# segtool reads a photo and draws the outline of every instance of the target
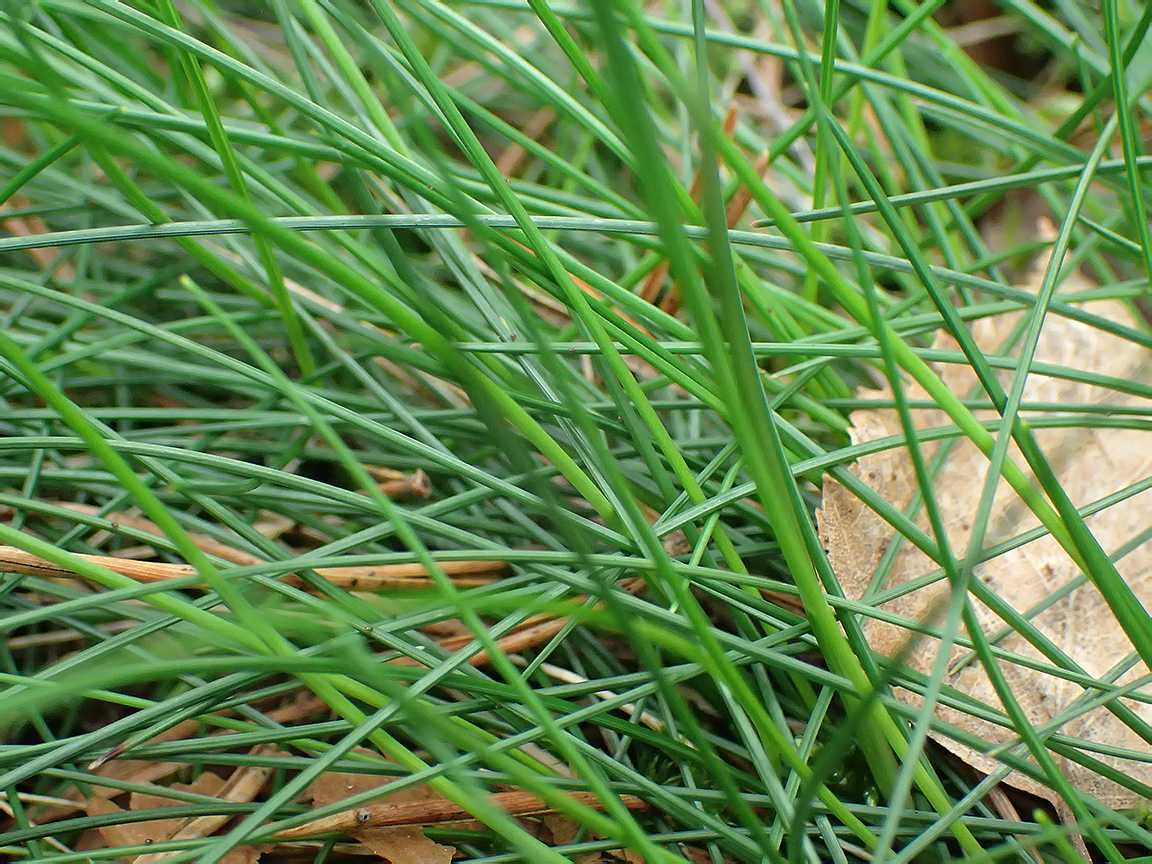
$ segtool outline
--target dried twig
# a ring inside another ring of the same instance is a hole
[[[475,820],[474,816],[447,798],[393,803],[381,802],[368,804],[323,818],[274,834],[274,838],[279,840],[294,839],[380,826],[419,825],[437,824]],[[536,816],[559,812],[536,796],[522,791],[493,793],[488,800],[510,816]],[[603,804],[597,796],[590,792],[572,792],[565,794],[574,801],[597,810],[603,810]],[[648,802],[635,796],[623,795],[619,799],[630,810],[643,810],[648,808]]]
[[[430,572],[421,563],[379,565],[353,565],[314,569],[316,573],[335,585],[347,590],[382,591],[409,588],[424,588],[430,585]],[[199,575],[191,565],[140,561],[118,557],[77,554],[75,557],[144,583],[153,583]],[[47,577],[78,578],[79,574],[13,546],[0,546],[0,571]],[[464,587],[488,585],[507,569],[507,563],[500,561],[466,560],[438,562],[440,567],[457,585]],[[285,583],[300,588],[310,588],[304,579],[291,573],[281,578]],[[247,566],[268,563],[252,556],[241,564]]]

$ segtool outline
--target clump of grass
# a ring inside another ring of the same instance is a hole
[[[765,2],[745,7],[418,1],[45,2],[0,10],[2,389],[0,535],[5,557],[1,785],[10,814],[0,846],[12,859],[70,861],[174,850],[173,860],[215,861],[241,846],[270,843],[264,855],[322,861],[355,853],[340,833],[288,848],[272,836],[348,806],[307,809],[300,796],[327,771],[387,774],[453,802],[482,826],[427,825],[462,860],[564,861],[579,853],[628,848],[644,860],[797,861],[1065,855],[1067,828],[996,815],[952,762],[924,749],[923,722],[889,693],[900,666],[876,662],[841,594],[811,517],[822,485],[863,451],[846,434],[861,384],[916,379],[963,434],[992,449],[994,438],[924,360],[933,331],[952,332],[980,375],[989,368],[968,337],[969,322],[1016,308],[1064,315],[1066,304],[1014,293],[1011,270],[1041,248],[1026,231],[989,245],[988,234],[1037,202],[1061,222],[1057,249],[1103,286],[1096,296],[1142,298],[1151,268],[1142,157],[1147,11],[1109,0],[1097,12],[1016,2],[997,26],[1016,34],[1043,72],[1028,79],[976,63],[931,16],[944,5]],[[163,815],[230,817],[217,833],[85,853],[97,829],[117,823],[90,802],[202,774],[270,768],[257,793],[230,803],[184,791]],[[1037,487],[1000,452],[992,457],[1042,524],[1081,560],[1142,655],[1152,626],[1059,488]],[[498,806],[497,790],[518,790],[579,826],[571,841],[553,842]],[[1122,814],[1082,827],[1106,856],[1149,845],[1146,830]],[[1010,421],[1021,407],[987,377],[989,401]],[[1041,480],[1043,459],[1017,423],[1017,437]]]

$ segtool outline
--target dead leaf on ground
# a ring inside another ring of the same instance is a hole
[[[1152,434],[1141,429],[1073,428],[1035,430],[1042,449],[1073,504],[1081,507],[1148,476],[1152,468]],[[1093,677],[1102,679],[1132,654],[1132,646],[1096,588],[1086,582],[1032,618],[1034,625]],[[821,537],[846,595],[854,600],[863,597],[894,530],[838,483],[827,480],[818,520]],[[1049,314],[1042,333],[1036,360],[1134,381],[1149,381],[1152,364],[1148,350],[1082,323]],[[978,566],[974,575],[1022,614],[1082,574],[1053,538],[1045,536]],[[987,459],[965,438],[954,447],[934,486],[954,555],[964,555],[988,467]],[[1045,726],[1086,695],[1084,688],[1058,677],[1002,661],[1000,667],[1034,727]],[[901,511],[907,508],[918,488],[907,449],[902,447],[863,457],[853,471],[868,485]],[[1111,554],[1149,528],[1152,491],[1145,491],[1086,520],[1105,552]],[[1058,733],[1091,745],[1125,748],[1148,757],[1152,748],[1104,707],[1078,714],[1058,728]],[[1030,375],[1025,402],[1090,403],[1148,409],[1150,400],[1052,377]],[[1037,520],[1001,479],[984,543],[989,546],[1036,527]],[[1074,787],[1117,809],[1136,806],[1140,796],[1072,760],[1052,754]],[[936,626],[950,588],[943,580],[882,605],[884,611]],[[946,684],[999,710],[1003,709],[981,664],[960,662],[969,650],[955,647]],[[1144,542],[1116,564],[1142,603],[1152,607],[1152,544]],[[866,409],[852,413],[854,444],[903,433],[893,409]],[[937,706],[936,716],[995,745],[1018,740],[1009,729],[945,706]],[[936,563],[905,541],[883,588],[890,588],[938,570]],[[906,628],[865,617],[863,624],[868,643],[880,653],[893,657],[910,637]],[[972,331],[982,351],[994,355],[1020,318],[1020,313],[976,322]],[[1145,784],[1152,785],[1152,763],[1091,753],[1087,754]],[[1127,307],[1118,301],[1104,300],[1081,304],[1083,310],[1121,324],[1137,326]],[[953,393],[972,393],[976,380],[967,365],[950,363],[939,371]],[[987,773],[1002,763],[941,735],[936,739],[968,763]],[[919,673],[930,674],[940,642],[927,636],[913,651],[907,664]],[[974,598],[970,602],[987,637],[1004,630],[1005,622]],[[1056,793],[1017,771],[1007,777],[1010,784],[1055,802]],[[998,643],[1001,649],[1048,663],[1014,631]],[[952,425],[941,410],[914,410],[917,429]],[[1146,665],[1136,662],[1117,679],[1122,685],[1149,674]],[[1092,287],[1074,272],[1061,286],[1062,292]],[[1152,723],[1152,705],[1124,700],[1144,721]],[[1040,261],[1029,279],[1031,291],[1037,289],[1046,261]],[[897,688],[898,698],[918,707],[919,696]],[[906,386],[909,400],[928,398],[917,385]],[[956,342],[941,335],[936,347],[957,350]],[[940,444],[925,443],[925,456],[930,460]],[[862,397],[891,398],[891,393],[861,393]],[[929,528],[922,507],[915,522]],[[1013,445],[1010,458],[1026,464]],[[1004,371],[1000,379],[1007,388],[1011,373]]]
[[[483,830],[483,825],[472,818],[469,813],[424,783],[383,796],[377,800],[276,833],[274,837],[280,841],[292,841],[334,833],[344,833],[393,864],[449,864],[456,849],[426,839],[421,826],[448,825],[461,830]],[[577,823],[564,817],[535,795],[521,790],[491,792],[488,803],[518,820],[525,830],[547,843],[557,846],[569,844],[580,830]],[[329,772],[320,776],[308,789],[314,807],[320,808],[390,784],[395,779],[388,776]],[[575,791],[566,794],[574,801],[601,811],[603,804],[590,792]],[[648,803],[634,796],[622,795],[620,801],[631,810],[647,810]],[[640,861],[629,850],[614,850],[606,854],[625,861]],[[600,853],[589,853],[574,860],[590,864],[601,859]],[[591,832],[586,839],[598,839]]]
[[[272,772],[270,767],[255,765],[244,765],[236,769],[227,780],[212,790],[210,794],[222,801],[247,803],[253,801],[263,788]],[[226,814],[200,816],[177,820],[166,840],[187,840],[211,836],[230,821],[232,817]],[[139,856],[133,864],[156,864],[170,857],[175,853],[157,853]],[[276,752],[275,745],[259,745],[250,751],[250,755],[265,756]],[[248,852],[244,850],[232,850],[240,855],[248,856]],[[135,800],[137,796],[133,796],[132,808],[137,810]],[[242,861],[248,861],[249,857],[244,857]]]
[[[569,845],[576,841],[581,832],[581,827],[579,823],[562,814],[554,813],[545,815],[540,820],[548,834],[551,845],[560,847]],[[573,856],[573,864],[597,864],[601,859],[600,852],[587,852]]]
[[[125,822],[106,826],[99,829],[99,833],[108,847],[113,848],[147,845],[168,841],[180,832],[181,827],[187,820],[176,818],[166,818],[141,822]],[[129,810],[125,811],[109,799],[97,795],[87,800],[85,810],[90,817],[176,806],[186,803],[159,795],[148,795],[133,793],[130,800]],[[218,775],[205,771],[191,784],[173,784],[172,789],[215,797],[220,795],[226,784]],[[222,860],[223,864],[256,864],[262,851],[257,847],[242,847],[231,850]],[[143,859],[157,856],[146,855],[142,856],[126,856],[121,860],[138,862]]]
[[[455,852],[454,847],[442,845],[428,839],[419,825],[403,825],[383,827],[350,828],[347,833],[385,860],[397,864],[449,864]],[[315,807],[319,808],[390,783],[395,778],[366,774],[348,774],[332,772],[323,774],[308,787]],[[386,800],[391,803],[423,801],[439,797],[426,784],[404,788],[388,796]]]
[[[123,794],[117,787],[99,785],[96,781],[100,779],[131,782],[137,785],[149,785],[174,773],[182,767],[182,763],[171,761],[152,761],[120,758],[123,745],[117,745],[88,766],[89,778],[84,788],[92,796],[111,799]],[[317,712],[330,713],[327,705],[315,696],[297,693],[282,704],[266,711],[268,718],[279,723],[290,724]],[[65,818],[78,809],[84,809],[84,797],[78,785],[64,791],[61,802],[34,812],[36,823],[45,824]],[[192,739],[203,737],[202,723],[193,719],[180,722],[147,740],[146,745],[189,739],[190,748]],[[209,734],[214,738],[232,733],[228,730],[217,730]],[[232,716],[235,712],[227,710],[220,712],[222,716]]]

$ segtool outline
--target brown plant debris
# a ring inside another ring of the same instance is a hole
[[[156,819],[144,822],[127,821],[100,827],[99,833],[107,847],[118,848],[201,838],[213,835],[232,818],[228,815],[208,815],[200,817]],[[191,792],[231,802],[249,802],[254,800],[267,781],[271,769],[255,766],[245,766],[237,769],[227,781],[210,772],[203,772],[193,784],[173,784],[172,790]],[[129,811],[142,811],[179,805],[183,802],[161,795],[133,793],[129,801]],[[91,816],[117,814],[125,811],[109,799],[95,794],[86,801],[86,812]],[[241,847],[233,850],[221,860],[229,864],[255,864],[262,850],[256,847]],[[124,858],[136,864],[157,864],[176,852],[159,852]],[[257,755],[274,752],[274,748],[262,747],[252,752]]]
[[[1051,536],[1044,536],[980,564],[973,573],[1093,678],[1124,685],[1149,674],[1103,599]],[[1076,707],[1097,694],[1080,685],[1005,658],[999,665],[1034,728],[1086,744],[1087,755],[1145,784],[1152,785],[1151,747],[1104,706],[1085,711]],[[1152,469],[1152,435],[1141,429],[1072,426],[1034,430],[1046,457],[1073,503],[1080,508],[1147,477]],[[894,529],[838,483],[827,480],[818,519],[821,537],[846,595],[852,599],[866,598],[874,572],[894,536]],[[1151,365],[1147,349],[1083,323],[1048,314],[1035,361],[1105,375],[1124,381],[1148,381]],[[966,438],[952,448],[933,485],[954,555],[964,556],[989,463]],[[1024,411],[1024,418],[1080,404],[1149,409],[1148,400],[1109,388],[1033,373],[1024,394],[1025,404],[1049,403],[1045,411]],[[906,512],[918,489],[908,450],[902,444],[859,459],[853,473],[898,509]],[[1149,528],[1152,490],[1108,507],[1085,520],[1106,553],[1113,554]],[[939,626],[950,591],[943,578],[878,607],[918,626]],[[1133,807],[1141,796],[1072,759],[1053,752],[1056,762],[1074,786],[1113,808]],[[985,548],[1037,527],[1038,521],[1001,479],[988,525]],[[953,648],[946,685],[999,711],[1004,710],[983,667],[963,645]],[[1001,650],[1051,666],[1050,662],[981,602],[968,598],[985,635]],[[935,717],[983,739],[990,749],[1019,744],[1011,729],[951,707],[937,705]],[[1152,605],[1152,544],[1144,542],[1125,554],[1116,564],[1144,606]],[[854,444],[903,434],[896,410],[879,408],[852,413]],[[890,589],[939,570],[936,564],[905,540],[882,588]],[[871,646],[882,655],[895,656],[911,637],[907,627],[866,616],[862,627]],[[982,352],[997,355],[1023,313],[976,321],[972,330]],[[989,773],[1002,766],[994,754],[976,752],[941,733],[936,740],[979,770]],[[1081,304],[1080,309],[1121,325],[1137,326],[1129,310],[1121,301],[1101,300]],[[915,644],[906,662],[915,672],[930,674],[941,643],[931,634]],[[961,363],[937,367],[945,383],[958,395],[977,393],[972,369]],[[1019,771],[1005,781],[1056,803],[1056,793]],[[916,409],[913,413],[916,428],[947,427],[952,423],[942,411]],[[1152,705],[1123,699],[1145,722],[1152,722]],[[1062,292],[1092,287],[1075,272],[1061,285]],[[1096,746],[1126,748],[1136,759],[1092,752]],[[1035,266],[1027,287],[1037,291],[1046,261]],[[943,443],[926,441],[922,445],[929,464]],[[918,707],[919,695],[897,687],[898,698]],[[909,400],[928,399],[921,387],[905,385]],[[939,335],[937,348],[958,350],[954,340]],[[914,517],[917,525],[930,532],[922,506]],[[1066,593],[1039,610],[1032,609],[1066,587]],[[1008,388],[1012,371],[1001,371],[1001,383]],[[890,391],[860,395],[890,400]],[[1009,458],[1025,463],[1014,445]]]
[[[296,839],[337,832],[352,834],[370,828],[474,822],[473,817],[457,804],[437,794],[427,785],[407,788],[389,795],[386,800],[366,804],[274,834],[275,839]],[[314,804],[319,807],[385,784],[392,779],[369,775],[327,775],[323,785],[313,787]],[[522,791],[505,791],[490,794],[488,801],[510,815],[521,817],[553,814],[558,812],[536,795]],[[589,807],[603,809],[600,800],[593,793],[576,791],[565,794],[572,800]],[[647,810],[648,803],[634,796],[622,795],[621,800],[629,810]],[[345,790],[339,797],[330,797],[328,785],[335,783]]]
[[[347,590],[382,591],[411,588],[428,588],[431,584],[429,571],[421,564],[352,565],[315,569],[317,573],[332,584]],[[119,557],[76,554],[76,558],[95,564],[141,582],[150,583],[174,579],[197,576],[198,572],[192,565],[142,561]],[[12,546],[0,546],[0,571],[48,577],[78,578],[78,574],[69,569]],[[506,562],[482,560],[439,561],[440,568],[461,588],[491,584],[507,567]],[[282,579],[285,583],[301,588],[310,587],[301,577],[290,574]],[[252,556],[252,560],[244,562],[245,567],[265,562]]]
[[[39,824],[46,824],[69,816],[76,810],[85,808],[84,801],[94,798],[114,799],[123,793],[115,786],[104,786],[97,782],[102,779],[117,782],[127,781],[139,786],[149,786],[174,774],[183,767],[181,762],[119,758],[125,751],[126,744],[120,743],[87,766],[88,778],[83,788],[88,796],[86,800],[79,786],[74,786],[64,792],[54,805],[36,813],[36,819]],[[266,716],[273,722],[289,725],[309,715],[330,712],[325,702],[313,695],[300,692],[278,706],[267,711]],[[155,735],[145,743],[149,745],[175,741],[187,741],[191,749],[195,746],[197,739],[205,737],[200,719],[190,719],[181,722]],[[231,734],[230,730],[217,730],[209,733],[208,737],[219,737]],[[234,716],[234,710],[220,711],[220,716]],[[166,787],[155,785],[156,794],[161,794]]]
[[[404,823],[388,823],[358,818],[368,808],[418,806],[432,798],[439,798],[425,783],[396,791],[390,795],[386,804],[376,803],[312,822],[277,835],[279,839],[313,836],[317,833],[334,832],[345,833],[385,860],[397,864],[449,864],[455,852],[454,848],[428,839],[423,833],[420,820]],[[377,775],[328,772],[317,778],[308,789],[314,807],[319,808],[388,784],[394,779]],[[303,830],[313,825],[339,822],[339,827],[321,827],[313,833]]]

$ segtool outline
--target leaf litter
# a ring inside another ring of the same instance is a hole
[[[200,838],[211,836],[232,818],[229,814],[186,818],[164,818],[142,822],[126,821],[104,825],[97,830],[108,848],[120,848]],[[267,780],[268,770],[251,766],[239,768],[227,782],[215,773],[205,771],[191,784],[174,783],[170,788],[231,802],[251,802]],[[180,805],[184,802],[158,794],[146,794],[134,792],[130,795],[128,811],[141,812]],[[87,800],[85,809],[88,816],[107,816],[125,812],[109,798],[94,794]],[[221,860],[225,864],[256,864],[263,851],[262,847],[245,846],[230,850]],[[177,852],[159,852],[123,858],[137,864],[158,864]]]
[[[1045,534],[980,563],[973,574],[1106,689],[1130,684],[1146,693],[1148,673],[1103,598],[1051,536]],[[968,599],[990,644],[1031,663],[1026,665],[1001,655],[1000,668],[1031,724],[1044,736],[1055,732],[1090,758],[1152,788],[1152,746],[1106,707],[1099,707],[1099,692],[1057,675],[1050,661],[971,594]],[[835,480],[827,479],[818,520],[821,539],[848,599],[866,600],[940,571],[935,562],[906,540],[898,547],[882,586],[870,585],[896,534],[892,527]],[[1083,508],[1152,474],[1152,436],[1147,429],[1069,426],[1033,430],[1046,457],[1075,506]],[[1048,314],[1034,361],[1135,382],[1152,382],[1152,358],[1146,348],[1082,322]],[[966,438],[955,442],[921,441],[927,463],[950,445],[933,485],[954,554],[964,554],[988,470],[988,459]],[[1152,490],[1144,490],[1085,519],[1107,554],[1122,553],[1116,565],[1145,607],[1152,603],[1152,546],[1144,537],[1152,524]],[[916,630],[938,626],[951,589],[943,577],[880,604],[877,608],[908,622],[908,626],[866,615],[861,624],[870,646],[881,655],[896,657]],[[1152,409],[1152,401],[1117,389],[1032,373],[1024,393],[1025,404],[1048,403],[1043,411],[1021,411],[1023,418],[1088,404],[1112,414]],[[985,741],[989,752],[979,752],[938,731],[932,736],[961,760],[987,774],[1004,766],[995,754],[1020,743],[1012,729],[948,704],[936,704],[935,717]],[[900,444],[860,458],[852,472],[902,513],[918,498],[918,486],[907,446]],[[1145,796],[1056,751],[1052,755],[1073,786],[1115,810],[1142,806]],[[982,665],[962,643],[953,647],[945,685],[1003,714],[1004,709]],[[986,549],[1037,527],[1040,523],[1003,481],[998,486],[985,540]],[[904,435],[894,408],[866,408],[851,414],[853,444]],[[1014,313],[976,321],[971,328],[979,348],[988,355],[1000,353],[1024,314]],[[1103,299],[1074,304],[1080,309],[1129,328],[1138,324],[1122,301]],[[931,633],[915,643],[904,663],[916,673],[930,674],[941,644]],[[978,385],[970,367],[959,363],[936,366],[945,383],[958,395],[976,395]],[[1055,792],[1028,775],[1014,770],[1003,781],[1063,807]],[[939,409],[912,409],[916,429],[950,427],[952,421]],[[1094,286],[1078,272],[1069,272],[1061,287],[1062,292],[1090,290]],[[1119,700],[1146,723],[1152,723],[1151,704],[1126,698]],[[1036,293],[1048,260],[1035,263],[1023,288]],[[921,696],[905,687],[893,688],[898,699],[919,708]],[[909,382],[904,388],[909,401],[929,399],[919,386]],[[957,342],[941,333],[933,347],[958,351]],[[860,392],[859,398],[892,399],[891,390]],[[922,506],[913,521],[931,533]],[[1000,381],[1007,387],[1014,370],[1000,370]],[[1024,463],[1013,443],[1008,456]],[[986,410],[976,416],[991,420],[998,415]]]
[[[342,835],[351,839],[361,853],[394,864],[448,864],[458,852],[456,847],[426,837],[425,827],[443,827],[465,836],[472,832],[485,832],[485,827],[460,806],[441,796],[426,783],[390,788],[404,774],[396,764],[392,770],[381,773],[323,772],[297,800],[317,810],[378,789],[379,799],[352,806],[271,835],[273,843],[235,847],[221,860],[229,864],[255,864],[265,852],[288,852],[325,835]],[[183,818],[165,817],[138,821],[142,814],[188,803],[165,793],[188,793],[227,802],[251,802],[261,798],[273,769],[249,764],[235,769],[227,780],[212,771],[203,771],[192,784],[173,782],[150,793],[132,792],[127,798],[127,809],[112,800],[124,794],[114,787],[93,787],[85,800],[62,810],[83,809],[91,818],[132,814],[136,817],[108,821],[87,833],[81,844],[84,849],[125,849],[218,836],[234,819],[229,813]],[[489,793],[489,803],[511,816],[529,833],[551,846],[564,846],[580,838],[592,841],[601,839],[533,794],[516,788]],[[123,775],[140,785],[140,770],[154,764],[127,760],[106,762],[96,769],[97,773]],[[580,864],[593,864],[606,858],[639,864],[639,860],[627,849],[611,849],[604,852],[578,853],[573,860]],[[166,851],[124,854],[118,860],[135,864],[159,864],[178,853]],[[573,791],[564,794],[579,804],[603,811],[603,803],[591,792]],[[631,810],[647,810],[648,803],[632,795],[621,795],[620,802]],[[276,754],[275,745],[260,745],[250,754],[262,757]],[[554,763],[557,774],[572,776],[566,765]],[[313,701],[304,701],[300,710],[315,709]],[[357,748],[359,754],[379,759],[368,750]],[[171,729],[164,740],[175,740]],[[181,724],[180,732],[188,732],[187,724]]]
[[[368,820],[360,818],[362,825],[345,829],[349,835],[386,861],[396,864],[449,864],[455,852],[455,847],[440,844],[426,837],[419,824],[378,827],[365,824]],[[320,808],[392,782],[393,778],[367,774],[349,774],[330,772],[319,776],[309,787],[313,807]],[[392,805],[404,802],[426,802],[437,797],[431,788],[423,785],[410,786],[389,795],[388,800]]]

